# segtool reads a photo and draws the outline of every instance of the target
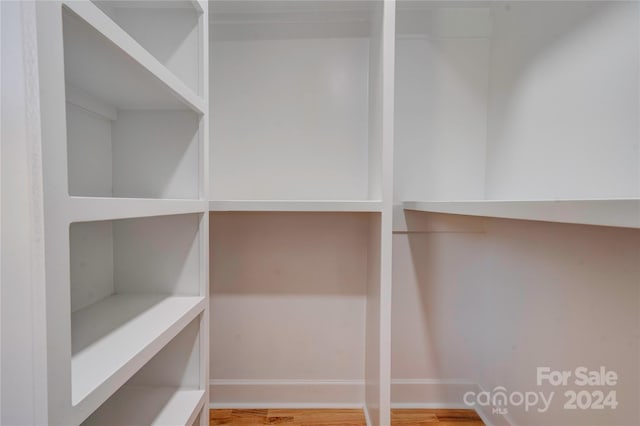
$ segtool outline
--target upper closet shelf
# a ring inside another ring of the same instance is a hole
[[[229,211],[234,211],[238,212],[242,211],[303,212],[380,212],[382,207],[382,202],[378,200],[214,200],[210,202],[210,211],[216,211],[220,212]]]
[[[640,228],[640,199],[603,199],[581,200],[537,200],[515,201],[488,200],[468,201],[407,201],[403,203],[403,209],[429,212],[528,220],[595,225],[634,228]]]
[[[65,13],[64,20],[65,57],[65,78],[68,86],[79,89],[113,108],[129,109],[190,109],[200,114],[204,113],[206,103],[170,71],[95,5],[88,1],[65,1],[64,4],[70,13]]]

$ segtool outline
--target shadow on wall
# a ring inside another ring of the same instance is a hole
[[[230,294],[263,295],[267,294],[290,295],[351,295],[364,296],[366,292],[367,262],[369,231],[369,213],[294,213],[284,212],[262,213],[233,213],[211,213],[211,291],[217,295]]]
[[[640,230],[511,220],[481,219],[486,233],[436,229],[396,236],[393,256],[401,255],[404,243],[409,248],[414,271],[394,271],[394,316],[393,333],[403,333],[398,327],[412,324],[413,341],[407,336],[394,340],[403,346],[402,360],[394,356],[394,378],[467,379],[487,390],[503,385],[510,392],[542,391],[546,393],[555,392],[555,398],[546,413],[510,406],[509,415],[517,424],[528,425],[606,424],[619,425],[640,424],[637,402],[640,395]],[[616,371],[620,380],[615,388],[619,404],[615,410],[564,410],[565,390],[584,390],[570,383],[567,387],[537,386],[536,369],[543,366],[556,370],[574,370],[581,365],[593,370],[603,367]],[[397,304],[412,298],[419,300],[414,310]],[[417,369],[413,377],[399,362]],[[414,221],[407,215],[409,230]]]

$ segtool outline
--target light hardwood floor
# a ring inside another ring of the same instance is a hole
[[[247,409],[242,410],[234,409],[216,409],[210,411],[210,426],[219,425],[262,425],[285,424],[291,426],[327,426],[331,425],[352,426],[366,426],[363,410],[355,409]],[[442,409],[433,410],[419,409],[395,409],[391,411],[392,426],[483,426],[484,424],[474,410]]]

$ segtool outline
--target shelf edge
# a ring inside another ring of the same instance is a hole
[[[545,200],[481,200],[459,201],[406,201],[402,203],[404,210],[422,211],[426,212],[525,220],[628,228],[640,228],[640,199],[636,198],[626,199],[589,199]]]
[[[66,205],[66,221],[70,223],[147,217],[186,214],[206,213],[207,209],[207,202],[202,200],[178,199],[150,199],[128,198],[94,197],[84,197],[70,196]]]
[[[214,212],[380,212],[382,209],[382,202],[378,200],[209,200],[209,211]]]

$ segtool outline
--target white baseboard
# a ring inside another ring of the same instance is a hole
[[[215,408],[362,408],[364,404],[364,380],[210,380],[210,407]]]
[[[472,381],[459,379],[397,379],[391,381],[391,408],[398,409],[404,408],[425,409],[466,409],[473,408],[487,426],[511,426],[515,424],[510,417],[491,413],[491,407],[469,406],[464,403],[464,393],[471,391],[477,393],[483,391],[482,387]]]
[[[242,409],[255,408],[287,408],[291,409],[350,408],[364,409],[365,417],[368,425],[372,425],[365,404],[364,380],[210,380],[210,399],[209,408]],[[489,407],[470,407],[464,404],[464,394],[469,391],[480,392],[485,389],[470,380],[452,379],[397,379],[391,381],[392,408],[453,409],[463,409],[474,408],[487,426],[511,426],[515,424],[508,415],[493,414]]]
[[[464,394],[469,391],[477,392],[479,389],[478,385],[472,381],[459,379],[391,379],[391,394],[392,404],[397,408],[412,405],[419,404],[425,408],[453,408],[462,406],[467,407],[464,403]]]

